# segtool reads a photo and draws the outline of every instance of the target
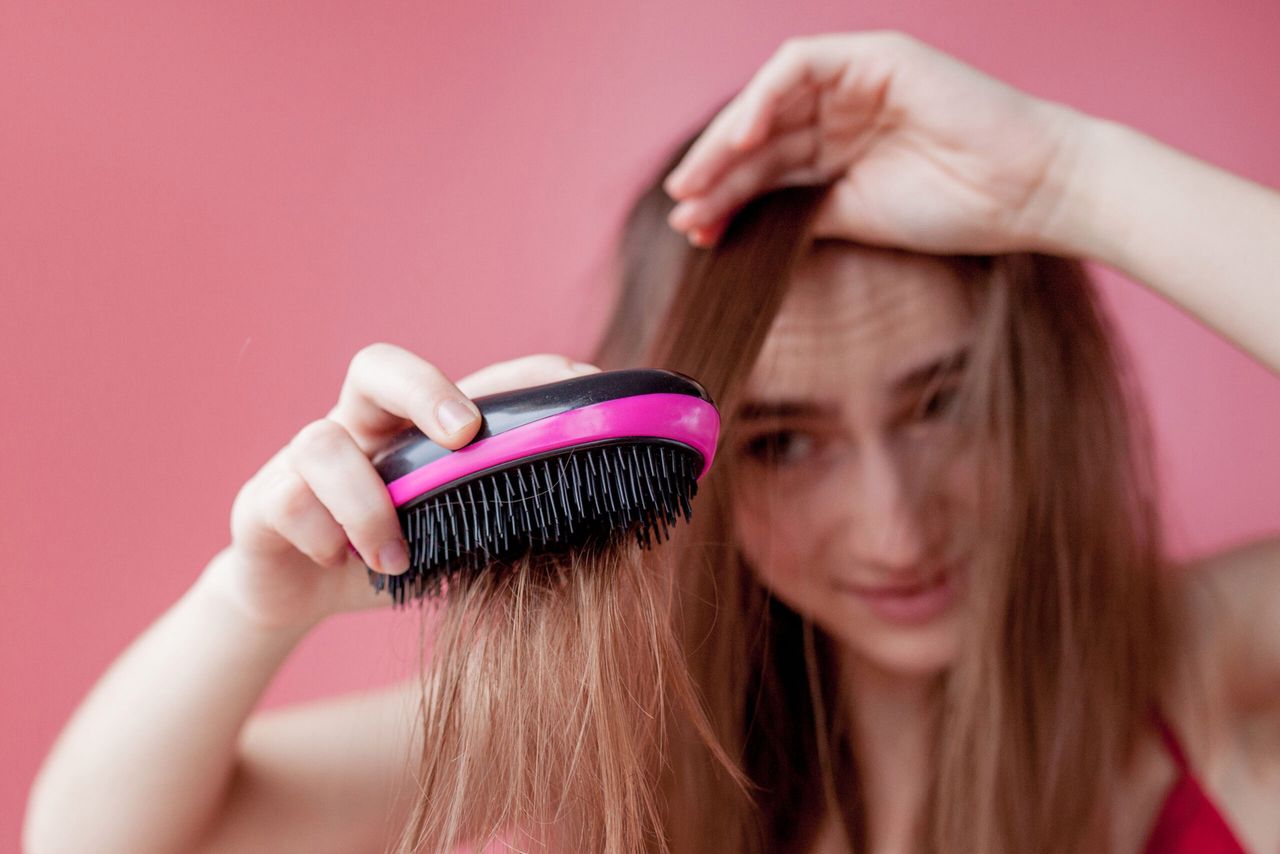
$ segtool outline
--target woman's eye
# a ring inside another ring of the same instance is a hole
[[[958,389],[957,385],[947,386],[935,390],[922,400],[918,410],[918,419],[923,420],[936,420],[948,414],[952,409],[958,396]]]
[[[744,453],[753,460],[762,464],[783,467],[796,464],[812,454],[816,443],[814,436],[797,431],[786,430],[759,434],[745,442],[742,447]]]

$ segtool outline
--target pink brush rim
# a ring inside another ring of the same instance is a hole
[[[420,496],[457,479],[516,460],[571,446],[605,440],[627,438],[661,438],[685,444],[701,453],[705,463],[697,478],[702,479],[712,463],[720,424],[719,413],[714,405],[694,396],[674,393],[657,393],[610,400],[566,411],[475,442],[389,483],[388,488],[396,508]]]

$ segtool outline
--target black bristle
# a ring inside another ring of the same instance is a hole
[[[483,513],[483,519],[481,531],[482,542],[487,543],[491,542],[492,538],[492,533],[489,523],[489,502],[486,492],[484,479],[480,479],[477,483],[481,497],[481,505]]]
[[[528,471],[528,490],[524,499],[529,510],[532,524],[530,528],[531,539],[536,536],[540,536],[545,527],[542,518],[541,504],[538,500],[539,486],[536,471],[530,467]],[[540,545],[545,545],[545,541],[540,540]]]
[[[459,546],[458,541],[457,516],[453,508],[452,494],[448,492],[445,496],[445,507],[444,511],[449,522],[449,538],[446,542],[446,552],[447,556],[451,551],[455,556],[458,552]]]
[[[592,503],[594,512],[593,519],[599,517],[602,512],[596,487],[598,481],[598,477],[593,454],[588,450],[587,457],[587,461],[588,475],[586,479],[587,494]]]
[[[598,485],[604,489],[604,503],[609,509],[609,520],[613,521],[613,515],[618,512],[618,498],[613,489],[613,466],[609,465],[609,453],[600,452],[600,472],[602,472],[603,483]]]
[[[476,503],[472,483],[467,483],[467,505],[470,512],[464,518],[464,522],[467,526],[466,535],[464,539],[468,551],[477,547],[480,541],[480,535],[478,529],[478,523]]]
[[[546,532],[545,536],[559,540],[559,534],[558,521],[556,517],[553,498],[554,494],[554,488],[549,469],[543,460],[541,487],[538,494],[536,506],[542,509],[543,523]]]
[[[375,591],[386,591],[397,606],[440,593],[442,582],[460,573],[472,574],[512,562],[524,555],[558,551],[592,542],[622,542],[613,538],[623,534],[645,550],[670,540],[672,526],[682,517],[691,521],[691,500],[697,491],[696,474],[702,469],[701,456],[690,448],[661,440],[624,440],[566,449],[472,476],[398,511],[409,548],[411,569],[395,577],[368,571]]]
[[[559,484],[561,506],[569,535],[572,537],[574,533],[574,528],[573,521],[574,515],[572,506],[569,500],[567,482],[570,479],[566,461],[562,459],[558,461],[560,471]]]
[[[533,518],[530,513],[530,508],[531,492],[526,484],[523,474],[523,469],[517,469],[517,481],[519,488],[518,500],[524,523],[522,531],[526,535],[532,532],[534,527]]]
[[[578,456],[574,454],[570,456],[573,468],[573,490],[579,519],[585,518],[581,494],[581,489],[582,479],[578,463]]]
[[[547,491],[545,503],[554,528],[555,540],[561,541],[560,516],[557,506],[557,481],[552,477],[549,463],[544,458],[543,468]]]
[[[504,511],[502,515],[503,521],[503,528],[502,537],[504,550],[509,544],[509,539],[514,529],[515,522],[514,518],[513,489],[509,474],[503,471],[503,480],[505,489],[501,497],[502,505]]]

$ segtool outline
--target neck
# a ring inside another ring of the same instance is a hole
[[[846,655],[842,673],[852,728],[853,747],[865,803],[867,842],[869,851],[907,851],[913,848],[915,830],[923,813],[929,774],[934,699],[937,677],[906,676],[885,672],[851,655]]]

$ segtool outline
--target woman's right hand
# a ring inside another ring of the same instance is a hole
[[[234,500],[231,513],[232,543],[208,566],[226,595],[254,623],[268,627],[309,626],[334,613],[390,603],[389,595],[373,591],[364,565],[385,573],[402,573],[407,567],[403,536],[392,500],[371,459],[388,439],[413,425],[437,443],[454,451],[470,442],[480,426],[478,411],[469,398],[571,378],[600,370],[559,355],[541,354],[495,363],[453,384],[435,365],[396,345],[377,343],[361,349],[352,359],[337,403],[324,418],[309,423],[244,484]],[[462,418],[450,422],[445,415],[452,402]]]

